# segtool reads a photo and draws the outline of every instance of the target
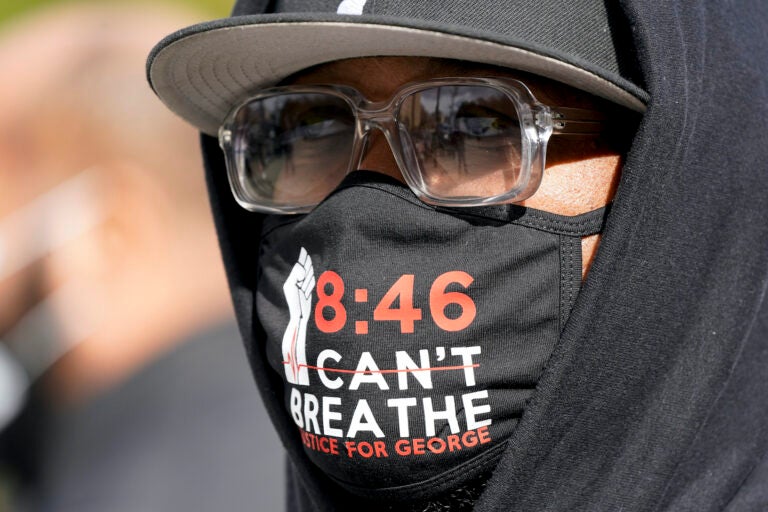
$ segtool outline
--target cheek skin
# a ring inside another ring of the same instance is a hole
[[[601,234],[597,234],[585,237],[582,237],[581,241],[582,251],[582,281],[585,279],[591,266],[601,239]]]

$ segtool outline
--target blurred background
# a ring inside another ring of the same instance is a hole
[[[227,16],[231,0],[124,1],[0,0],[0,512],[73,511],[281,511],[284,468],[280,445],[258,397],[235,326],[207,200],[195,131],[166,111],[145,83],[144,64],[152,45],[174,30],[200,21]]]
[[[200,21],[228,16],[234,2],[229,0],[92,0],[84,2],[83,0],[4,0],[0,5],[0,23],[29,12],[56,6],[71,4],[83,4],[100,5],[109,4],[113,5],[154,6],[162,5],[181,8],[187,11],[188,15]]]

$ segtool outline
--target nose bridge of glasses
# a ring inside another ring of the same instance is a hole
[[[357,105],[357,116],[360,121],[364,123],[381,123],[394,118],[394,106],[392,101],[384,102],[378,102],[364,101]]]
[[[370,153],[377,154],[376,158],[388,159],[382,156],[380,144],[389,146],[385,151],[389,151],[396,167],[385,172],[383,168],[377,169],[401,180],[405,173],[403,168],[404,164],[398,140],[397,129],[397,122],[395,118],[396,102],[392,100],[387,102],[367,102],[363,105],[358,105],[357,112],[357,143],[354,152],[354,160],[358,166],[365,160]],[[386,141],[372,142],[371,137],[377,129]]]
[[[359,118],[358,127],[358,139],[361,147],[360,152],[368,145],[368,141],[374,130],[378,130],[384,137],[387,141],[391,149],[396,157],[396,148],[393,146],[396,127],[396,124],[393,118],[384,116],[375,116],[377,117]]]
[[[398,157],[394,141],[395,137],[396,123],[394,115],[395,109],[393,102],[367,102],[357,108],[357,120],[358,137],[363,147],[368,137],[373,130],[379,130],[385,137],[395,157]]]

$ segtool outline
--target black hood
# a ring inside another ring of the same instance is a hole
[[[656,0],[621,1],[633,35],[638,66],[651,99],[624,165],[620,184],[597,256],[537,389],[476,509],[480,511],[768,511],[768,306],[764,298],[768,279],[768,143],[768,4],[764,0],[663,2]],[[255,325],[254,298],[261,216],[239,208],[229,190],[223,157],[215,139],[204,135],[202,141],[212,204],[239,323],[257,383],[289,455],[296,476],[290,506],[299,511],[310,502],[312,510],[346,510],[345,494],[309,462],[282,403],[282,379],[267,365],[259,325]]]

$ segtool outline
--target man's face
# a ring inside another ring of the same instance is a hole
[[[528,86],[539,101],[550,106],[580,108],[600,111],[610,108],[607,103],[567,86],[541,77],[490,66],[438,59],[415,57],[376,57],[345,60],[317,66],[291,78],[285,83],[296,84],[336,84],[354,87],[372,101],[387,101],[403,84],[442,77],[505,77],[520,80]],[[613,199],[620,174],[621,154],[601,139],[594,137],[553,137],[548,145],[546,169],[539,189],[533,196],[519,203],[520,205],[568,216],[581,214],[604,206]],[[382,133],[372,132],[361,168],[386,174],[405,182]],[[599,241],[599,235],[582,238],[583,262],[582,274],[586,275]]]
[[[370,101],[354,121],[381,120],[367,126],[368,145],[358,167],[372,173],[351,175],[308,215],[294,218],[267,216],[261,233],[254,307],[270,367],[285,378],[285,407],[301,433],[342,439],[347,453],[319,450],[303,437],[307,454],[326,474],[360,488],[400,487],[429,482],[447,489],[484,463],[480,451],[443,450],[445,439],[488,426],[487,442],[505,442],[515,426],[557,342],[596,247],[598,233],[604,216],[603,206],[612,199],[621,156],[605,139],[561,134],[552,138],[541,188],[521,204],[532,210],[493,208],[458,211],[427,207],[408,189],[373,173],[406,182],[386,138],[377,128],[391,129],[392,111],[410,132],[405,144],[435,143],[426,164],[442,170],[456,184],[484,167],[494,181],[501,166],[510,175],[519,159],[493,157],[505,140],[493,132],[521,126],[494,97],[447,92],[433,100],[408,104],[408,95],[390,111],[382,107],[406,84],[440,78],[498,77],[525,83],[540,102],[554,107],[609,111],[611,107],[555,82],[486,66],[423,58],[370,58],[335,62],[310,69],[285,81],[294,85],[332,84],[354,88]],[[327,145],[302,168],[331,174],[339,168],[323,164],[323,153],[340,159],[350,153]],[[397,451],[399,445],[435,438],[437,445],[430,460],[406,458],[417,452]],[[312,127],[335,117],[321,115],[328,103],[319,103],[318,114],[306,107],[305,116],[285,125]],[[372,440],[378,451],[355,454],[352,447]],[[566,217],[585,213],[578,230],[563,233],[563,225],[580,223]],[[479,131],[466,130],[463,137],[451,138],[475,120]],[[410,136],[416,129],[424,118],[426,137]],[[285,111],[265,108],[263,117]],[[461,160],[456,173],[447,168]],[[447,134],[450,144],[439,145]],[[452,161],[450,152],[463,155]],[[392,472],[384,483],[383,472]]]

